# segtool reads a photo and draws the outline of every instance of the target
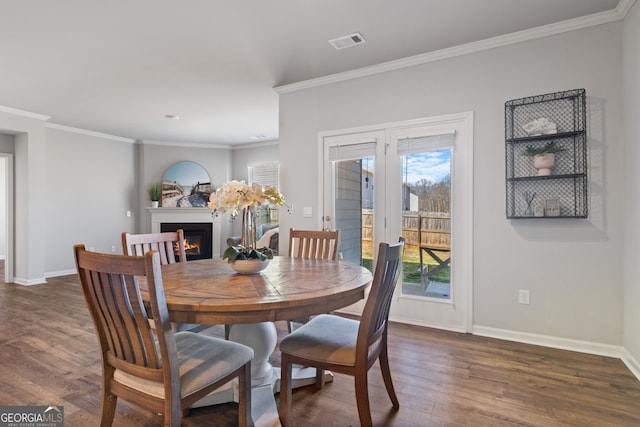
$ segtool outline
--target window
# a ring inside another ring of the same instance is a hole
[[[248,184],[258,183],[264,186],[272,186],[279,190],[279,162],[272,162],[270,163],[266,163],[252,164],[248,165]],[[279,223],[279,211],[277,207],[272,207],[266,206],[259,209],[257,213],[257,223],[259,227],[258,235],[261,235],[267,225],[271,228]]]
[[[272,163],[250,164],[248,167],[248,184],[258,183],[264,186],[275,186],[279,191],[279,163],[274,162]]]

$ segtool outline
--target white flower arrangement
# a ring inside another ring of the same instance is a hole
[[[234,181],[228,182],[211,194],[208,205],[215,213],[224,213],[228,212],[235,217],[238,213],[244,209],[255,207],[265,204],[284,205],[284,198],[274,186],[267,186],[263,187],[257,183],[250,185],[246,184],[245,181]]]
[[[256,207],[267,204],[278,205],[285,205],[284,198],[274,186],[263,187],[259,184],[248,185],[243,181],[230,181],[210,195],[208,207],[213,210],[214,214],[229,213],[235,218],[239,212],[243,213],[242,245],[229,247],[223,254],[223,259],[228,259],[229,263],[239,260],[248,260],[255,259],[264,260],[273,258],[273,252],[268,247],[256,248],[256,238],[254,218],[254,212]]]

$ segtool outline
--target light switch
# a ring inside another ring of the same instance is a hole
[[[312,217],[312,207],[304,207],[303,210],[303,217]]]

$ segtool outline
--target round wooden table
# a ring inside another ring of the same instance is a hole
[[[199,260],[162,266],[162,271],[165,296],[171,320],[176,322],[206,324],[231,324],[286,320],[329,312],[349,305],[363,298],[365,289],[372,281],[372,274],[363,267],[348,262],[282,257],[274,257],[266,269],[258,274],[244,275],[234,272],[226,261],[218,259]]]
[[[294,319],[329,312],[352,304],[364,298],[365,290],[372,282],[372,275],[366,268],[347,262],[294,258],[279,256],[271,260],[267,268],[258,274],[244,275],[236,273],[225,260],[217,259],[198,260],[161,266],[165,297],[171,320],[175,322],[213,325],[232,324],[229,339],[248,345],[254,349],[254,358],[252,362],[252,381],[254,402],[270,394],[270,400],[253,406],[263,406],[252,416],[257,424],[272,425],[277,416],[273,393],[279,391],[279,370],[272,367],[268,360],[277,343],[277,335],[274,321]],[[299,373],[299,386],[315,382],[315,371]],[[223,402],[225,398],[215,397],[198,402],[197,407]],[[148,299],[146,284],[142,280],[140,286],[143,299]],[[270,391],[266,394],[257,392],[266,388]]]

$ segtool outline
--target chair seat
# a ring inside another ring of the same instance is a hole
[[[190,332],[179,332],[175,335],[179,368],[181,389],[180,393],[181,397],[189,395],[218,380],[242,366],[253,358],[253,351],[250,347],[237,343]],[[114,380],[129,387],[160,398],[164,398],[164,388],[163,383],[144,379],[134,376],[117,369],[114,374]]]
[[[305,324],[288,335],[281,341],[280,350],[288,354],[314,361],[326,362],[338,365],[349,366],[355,366],[356,343],[360,322],[358,321],[333,315],[322,314],[314,317]]]

